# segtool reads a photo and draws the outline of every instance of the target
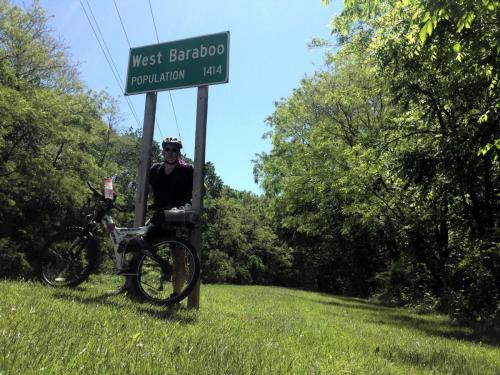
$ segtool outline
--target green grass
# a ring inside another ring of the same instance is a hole
[[[450,325],[445,317],[434,315],[418,315],[407,310],[382,307],[363,300],[274,287],[219,285],[202,285],[200,311],[184,309],[172,310],[132,301],[125,296],[110,293],[120,286],[120,278],[96,277],[78,289],[51,289],[36,283],[0,282],[0,374],[71,374],[75,373],[112,374],[367,374],[500,374],[500,348],[493,343],[482,343],[467,329]]]

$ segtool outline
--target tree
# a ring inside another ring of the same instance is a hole
[[[216,173],[213,165],[207,162],[206,169],[206,183],[208,190],[202,218],[203,222],[204,239],[202,257],[203,279],[208,282],[226,282],[272,284],[287,284],[291,278],[291,265],[290,250],[279,242],[270,225],[270,219],[265,211],[266,200],[249,192],[235,190],[223,184],[221,179]]]
[[[376,248],[369,243],[384,226],[384,221],[379,218],[387,209],[382,198],[373,194],[373,187],[385,174],[381,150],[378,146],[379,140],[391,125],[385,121],[391,112],[385,100],[384,83],[375,79],[373,67],[365,63],[363,53],[366,49],[367,37],[361,37],[347,49],[335,56],[329,56],[329,70],[302,81],[301,87],[295,90],[291,97],[277,105],[276,112],[267,120],[272,129],[268,136],[272,138],[273,148],[270,154],[261,154],[256,165],[256,175],[270,199],[277,230],[295,251],[295,265],[300,271],[302,285],[324,290],[356,294],[364,294],[371,289],[369,280],[377,266],[376,257],[371,257]]]
[[[268,224],[269,220],[265,217],[261,199],[249,193],[235,192],[228,189],[221,197],[208,199],[205,204],[204,217],[204,241],[203,258],[204,280],[211,282],[225,282],[271,284],[283,284],[289,281],[289,276],[291,264],[289,251],[287,247],[281,245]],[[231,192],[240,197],[230,196]]]
[[[337,52],[326,56],[329,69],[304,80],[289,98],[279,103],[269,120],[272,151],[259,156],[255,166],[256,177],[266,192],[276,231],[294,251],[294,261],[304,286],[360,295],[376,291],[386,301],[394,303],[437,303],[442,310],[474,318],[497,319],[500,281],[497,268],[489,260],[498,244],[498,149],[498,53],[496,47],[498,4],[461,2],[462,8],[454,8],[451,2],[441,3],[405,0],[401,1],[347,1],[343,12],[331,22],[340,47]],[[479,281],[477,293],[465,286],[474,274]]]
[[[373,35],[370,47],[370,55],[390,85],[392,98],[402,106],[400,123],[413,142],[400,151],[401,176],[407,181],[406,188],[419,199],[414,201],[420,215],[411,221],[412,230],[408,234],[415,257],[424,261],[436,281],[441,302],[450,311],[476,311],[476,317],[493,316],[500,297],[500,276],[493,266],[481,256],[477,256],[478,246],[486,249],[498,246],[498,160],[500,100],[499,80],[500,52],[498,37],[500,8],[498,1],[440,1],[402,1],[348,2],[343,12],[334,22],[335,30],[347,39],[367,28]],[[462,265],[472,256],[477,263],[468,267],[484,270],[475,276],[482,279],[489,274],[488,290],[480,289],[476,293],[485,296],[478,310],[478,298],[460,295],[464,285],[459,274],[464,271]],[[460,305],[453,301],[457,299],[477,301],[473,304]]]
[[[0,173],[0,200],[2,204],[0,214],[2,245],[1,256],[23,263],[24,254],[29,258],[36,256],[37,244],[59,225],[77,222],[81,216],[79,212],[87,196],[85,181],[96,182],[113,170],[115,165],[103,162],[103,155],[107,153],[103,140],[108,129],[102,122],[102,116],[110,110],[107,95],[87,92],[74,73],[74,68],[68,63],[63,49],[51,36],[46,24],[46,15],[36,1],[26,12],[2,0],[0,7]],[[25,266],[19,275],[28,271]]]

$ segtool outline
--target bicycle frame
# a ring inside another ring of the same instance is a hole
[[[149,227],[149,225],[139,227],[125,228],[121,228],[116,226],[110,214],[105,214],[101,220],[101,223],[106,232],[108,233],[112,242],[116,261],[116,265],[118,269],[122,269],[125,259],[125,252],[119,252],[120,243],[128,237],[132,237],[144,235]]]

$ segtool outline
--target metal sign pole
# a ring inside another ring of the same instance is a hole
[[[147,180],[151,161],[151,153],[154,129],[155,116],[156,112],[157,92],[150,92],[146,94],[143,131],[142,138],[141,157],[139,161],[139,165],[137,179],[137,187],[135,199],[135,207],[134,226],[144,226],[145,220],[148,186]]]
[[[200,214],[203,208],[204,165],[205,161],[206,129],[207,122],[208,100],[208,86],[198,86],[195,141],[194,164],[192,208]],[[202,252],[202,227],[199,220],[195,225],[192,235],[191,241],[201,260]],[[188,297],[188,307],[192,308],[199,309],[200,281],[198,281],[194,289]]]
[[[144,118],[142,139],[141,154],[138,166],[138,171],[136,183],[137,187],[135,198],[134,227],[143,226],[145,222],[146,207],[148,190],[148,174],[151,162],[151,153],[154,129],[155,116],[156,112],[157,92],[150,92],[146,94]],[[131,290],[133,283],[132,276],[127,276],[122,290]]]

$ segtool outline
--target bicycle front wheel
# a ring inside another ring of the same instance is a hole
[[[137,274],[135,277],[136,288],[139,295],[152,303],[164,305],[173,304],[179,302],[188,296],[195,286],[200,276],[200,262],[196,251],[190,243],[180,238],[173,237],[159,239],[152,244],[154,250],[150,253],[142,254],[137,260]]]
[[[97,243],[91,234],[87,232],[81,227],[69,227],[53,235],[44,246],[39,256],[37,273],[42,282],[53,287],[74,287],[86,280],[96,264],[97,258]]]

